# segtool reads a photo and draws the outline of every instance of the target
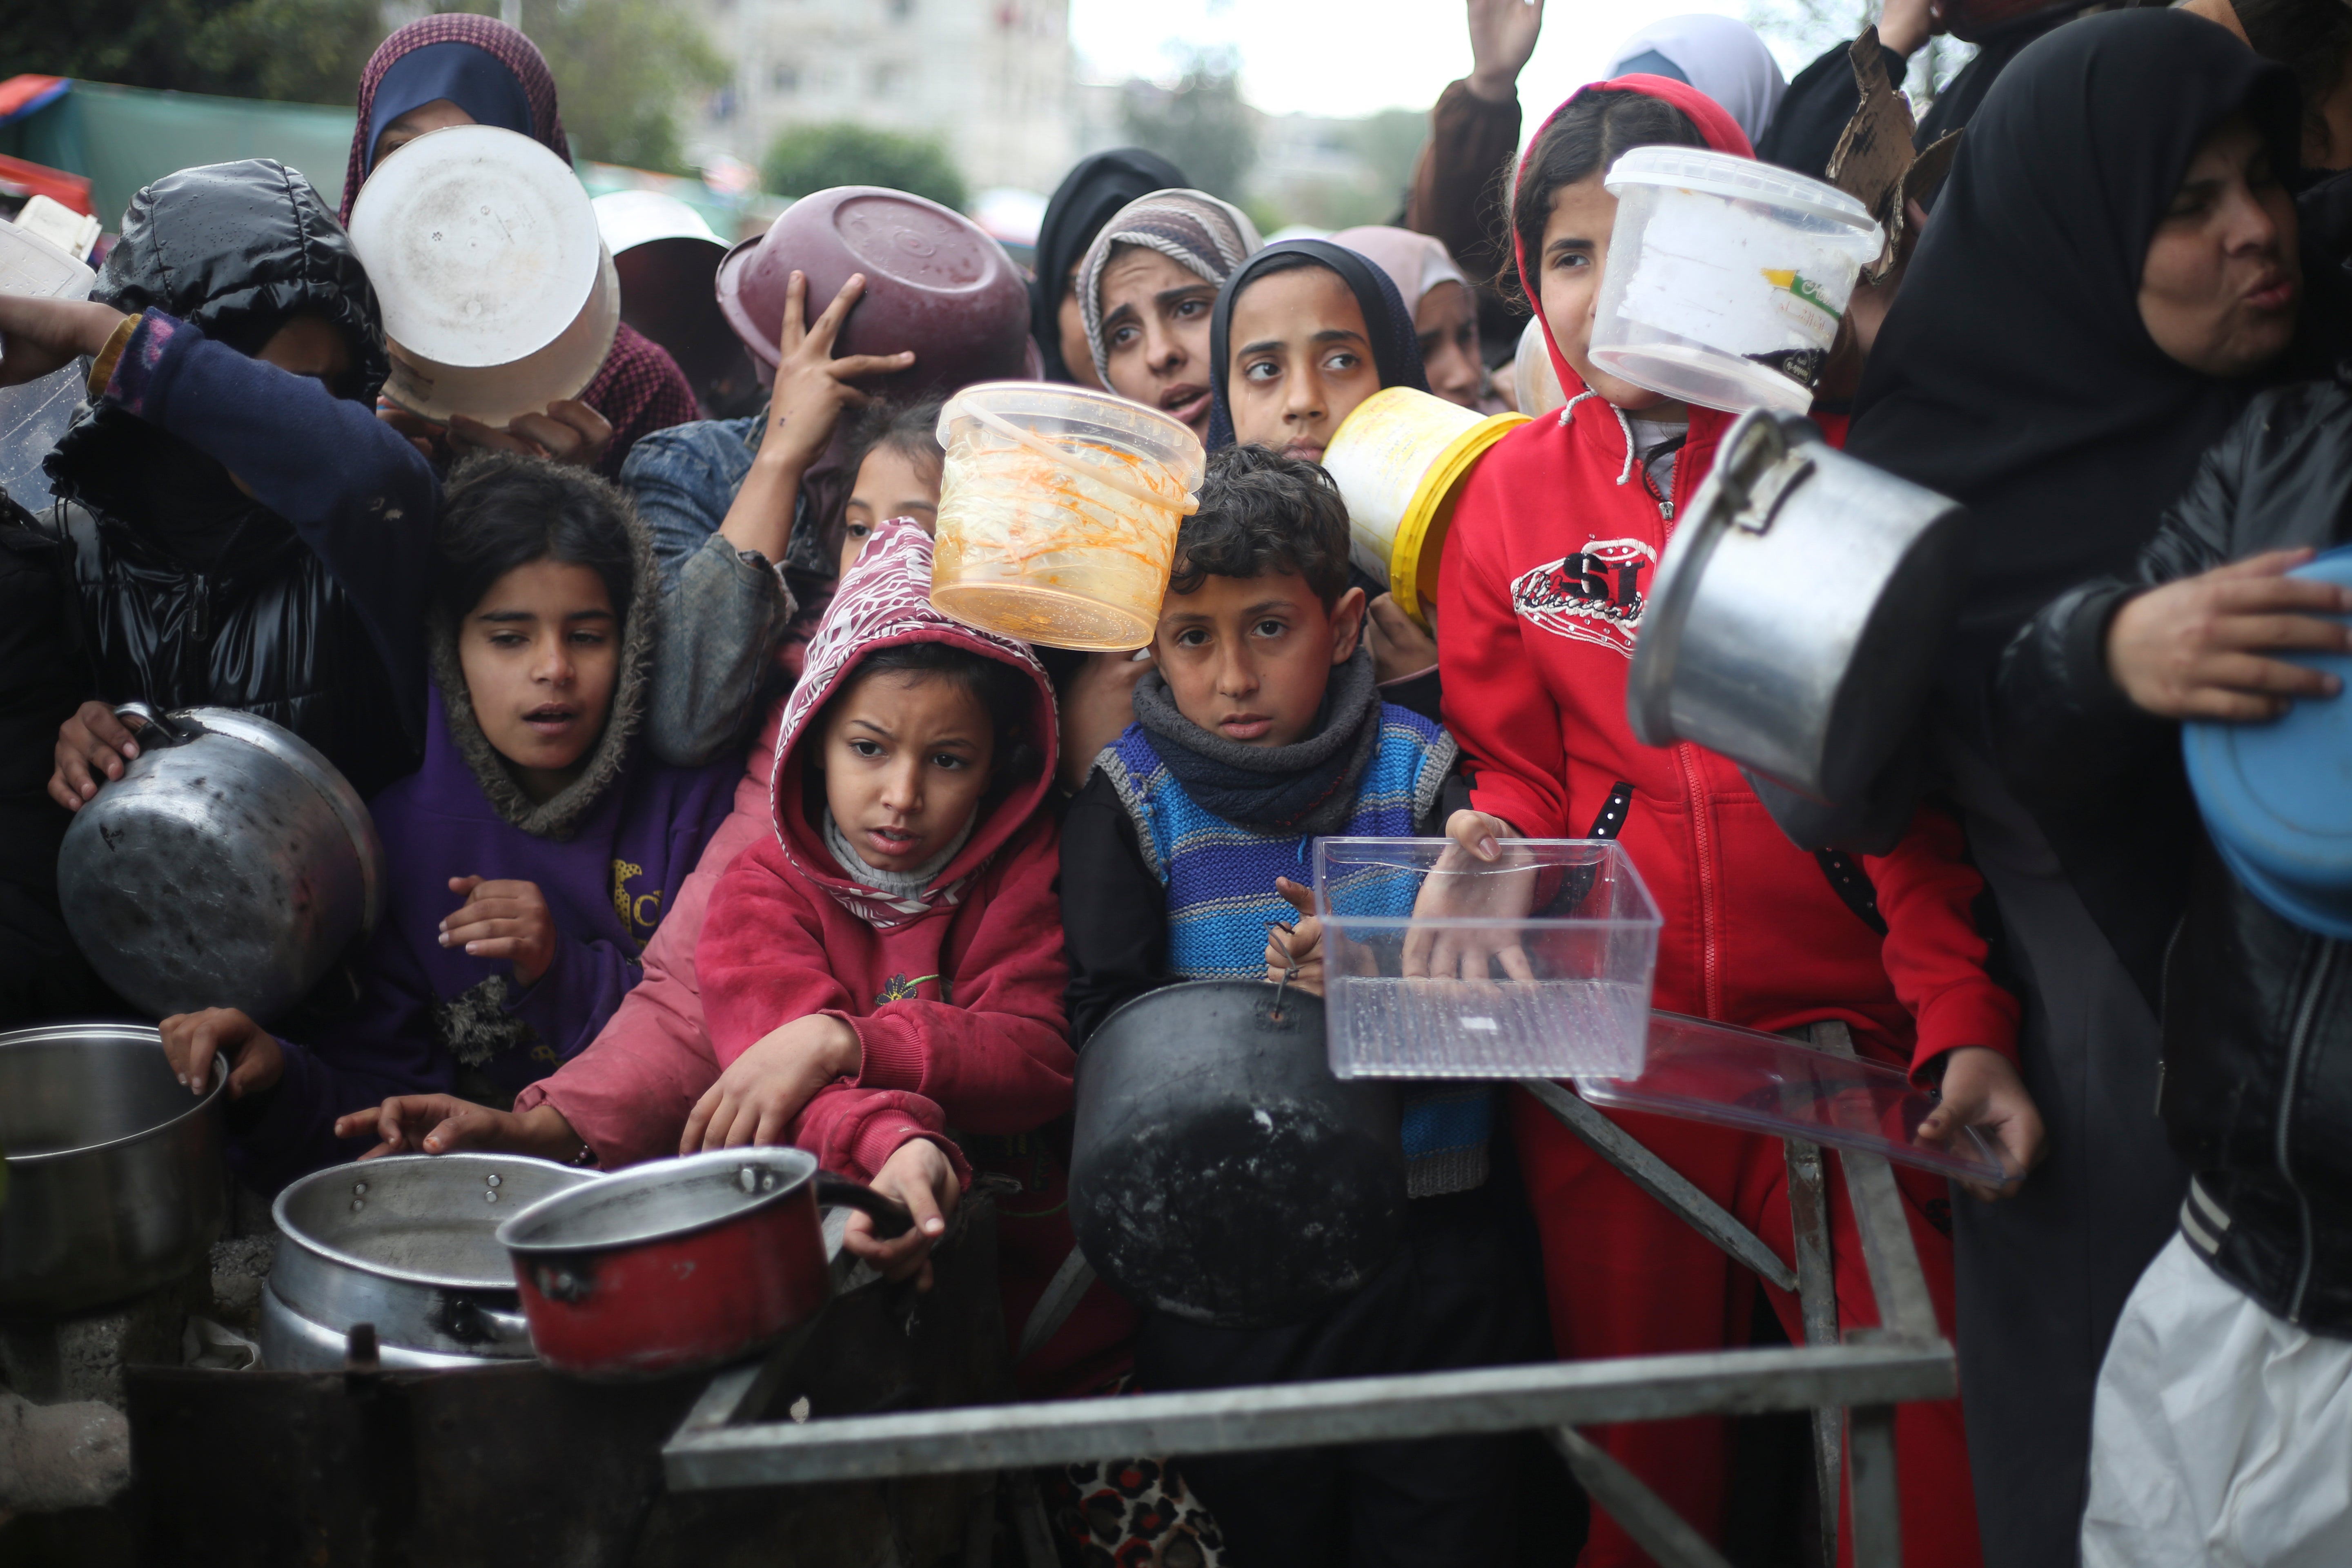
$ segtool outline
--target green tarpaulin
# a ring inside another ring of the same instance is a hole
[[[119,229],[123,212],[140,187],[180,168],[257,157],[273,158],[303,173],[331,207],[338,206],[355,117],[352,110],[141,89],[78,80],[54,103],[0,129],[0,152],[91,178],[96,214],[110,231]]]

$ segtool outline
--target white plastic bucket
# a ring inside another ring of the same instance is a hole
[[[1591,353],[1593,363],[1624,380],[1683,401],[1735,412],[1759,407],[1796,414],[1805,413],[1862,267],[1879,256],[1884,237],[1864,205],[1831,185],[1748,159],[1680,146],[1645,146],[1620,157],[1603,183],[1620,200],[1595,312]]]
[[[462,413],[497,426],[583,390],[604,363],[619,321],[619,284],[590,198],[564,161],[532,139],[497,127],[471,125],[436,131],[404,146],[379,164],[355,200],[349,231],[379,300],[392,364],[383,393],[394,405],[430,420]]]
[[[1166,591],[1181,520],[1195,510],[1206,454],[1189,428],[1168,415],[1109,395],[1046,383],[995,382],[965,388],[943,406],[936,431],[944,455],[930,603],[942,613],[969,625],[1028,642],[1095,652],[1133,650],[1150,644]]]
[[[1517,413],[1486,416],[1409,386],[1378,391],[1359,405],[1335,432],[1321,459],[1347,503],[1350,522],[1352,560],[1364,573],[1386,582],[1399,607],[1426,626],[1435,595],[1438,564],[1456,500],[1472,468],[1488,447],[1528,418]]]

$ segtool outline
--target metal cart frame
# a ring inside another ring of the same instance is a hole
[[[1087,1400],[1022,1403],[890,1415],[760,1420],[792,1365],[798,1337],[761,1361],[720,1373],[662,1451],[667,1486],[677,1491],[994,1471],[1135,1456],[1203,1454],[1537,1429],[1546,1434],[1591,1496],[1665,1568],[1728,1568],[1721,1555],[1640,1480],[1576,1429],[1588,1425],[1789,1410],[1811,1411],[1824,1564],[1835,1563],[1841,1470],[1850,1479],[1853,1562],[1860,1568],[1896,1568],[1901,1559],[1893,1407],[1957,1394],[1955,1352],[1941,1334],[1892,1171],[1884,1158],[1847,1152],[1839,1158],[1882,1326],[1839,1331],[1829,1239],[1830,1200],[1820,1146],[1786,1140],[1796,1258],[1793,1270],[1750,1231],[1599,1111],[1557,1083],[1528,1079],[1521,1085],[1596,1152],[1745,1266],[1801,1300],[1805,1344]],[[1089,1276],[1066,1268],[1047,1296],[1074,1305]],[[1845,1026],[1827,1023],[1811,1031],[1816,1047],[1851,1053]],[[1034,1568],[1053,1563],[1039,1521],[1024,1533]],[[1035,1318],[1023,1334],[1025,1348],[1051,1331]]]

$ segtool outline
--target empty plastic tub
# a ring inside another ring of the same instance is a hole
[[[2182,728],[2187,772],[2210,835],[2230,870],[2270,909],[2294,923],[2336,940],[2352,940],[2352,794],[2345,785],[2352,772],[2352,707],[2342,697],[2298,700],[2280,717],[2265,723],[2189,722]],[[2326,552],[2290,574],[2352,586],[2352,546]],[[2275,656],[2326,671],[2352,685],[2352,655],[2283,651]]]
[[[1633,1078],[1642,1071],[1661,916],[1622,845],[1601,840],[1506,840],[1496,863],[1476,862],[1446,839],[1323,838],[1315,844],[1317,911],[1324,922],[1329,1063],[1337,1077],[1501,1079],[1590,1075]]]
[[[944,405],[936,431],[944,453],[931,595],[933,607],[966,624],[1032,643],[1093,651],[1134,650],[1150,643],[1165,593],[1181,520],[1194,510],[1206,453],[1188,427],[1166,414],[1108,395],[1045,383],[1000,382],[966,388]]]
[[[1412,387],[1397,386],[1374,393],[1350,413],[1333,436],[1321,460],[1346,500],[1350,521],[1352,559],[1363,572],[1388,584],[1397,605],[1425,626],[1436,595],[1438,565],[1456,502],[1474,465],[1486,449],[1528,418],[1514,412],[1487,416]]]
[[[359,192],[348,227],[380,304],[392,367],[383,395],[400,408],[435,421],[462,413],[497,426],[583,390],[606,360],[619,322],[618,277],[602,242],[592,201],[568,164],[533,139],[493,126],[467,125],[430,132],[387,157]]]
[[[1760,407],[1798,415],[1806,411],[1862,266],[1877,258],[1884,237],[1864,205],[1833,186],[1748,159],[1679,146],[1646,146],[1625,153],[1603,182],[1620,200],[1595,315],[1590,355],[1598,366],[1626,380],[1676,399],[1734,412]]]

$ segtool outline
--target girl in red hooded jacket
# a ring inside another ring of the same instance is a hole
[[[1475,809],[1457,814],[1448,831],[1475,854],[1487,837],[1620,836],[1664,913],[1654,994],[1657,1007],[1774,1032],[1825,1019],[1848,1024],[1860,1051],[1942,1081],[1948,1100],[1926,1131],[1948,1140],[1962,1121],[1986,1126],[2021,1171],[2037,1156],[2041,1130],[2011,1064],[2017,1005],[1983,971],[1987,950],[1969,915],[1981,885],[1950,818],[1924,810],[1891,853],[1862,861],[1885,934],[1784,836],[1730,761],[1690,744],[1652,749],[1634,740],[1626,717],[1626,679],[1650,583],[1678,513],[1710,468],[1728,416],[1680,405],[1594,369],[1586,350],[1616,202],[1601,183],[1615,158],[1633,145],[1675,142],[1752,157],[1746,137],[1718,105],[1683,83],[1634,75],[1582,89],[1554,113],[1524,158],[1512,209],[1523,288],[1547,329],[1552,363],[1570,403],[1511,434],[1485,458],[1465,492],[1441,567],[1444,721],[1462,744]],[[1513,1096],[1515,1138],[1540,1229],[1556,1347],[1564,1359],[1714,1349],[1748,1343],[1757,1279],[1589,1150],[1529,1097]],[[1903,1405],[1896,1421],[1906,1561],[1962,1565],[1980,1560],[1958,1403]],[[1610,1114],[1789,1258],[1793,1252],[1780,1142],[1670,1118]],[[1720,1530],[1729,1433],[1719,1417],[1604,1428],[1606,1447],[1703,1531]],[[1942,1184],[1903,1173],[1914,1236],[1948,1335],[1952,1277]],[[1830,1182],[1841,1324],[1849,1330],[1878,1321],[1842,1181]],[[1616,1523],[1596,1510],[1586,1564],[1645,1562]],[[1796,1300],[1764,1286],[1791,1340],[1803,1341]]]

